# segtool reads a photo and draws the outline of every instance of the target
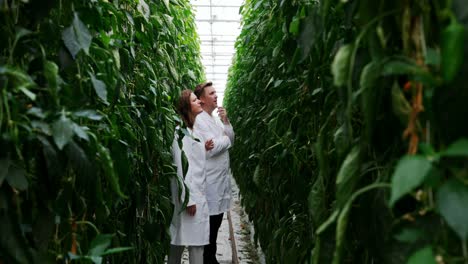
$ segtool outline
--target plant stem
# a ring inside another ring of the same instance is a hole
[[[82,79],[81,69],[80,66],[81,64],[79,60],[80,60],[78,56],[76,59],[77,67],[78,77],[79,75],[78,81],[80,89],[80,93],[83,94]]]
[[[90,226],[95,230],[97,234],[101,234],[100,233],[98,229],[94,224],[90,222],[85,220],[80,220],[82,221],[76,221],[76,224],[85,224]]]
[[[468,264],[468,253],[467,244],[465,239],[462,239],[462,246],[464,261],[465,264]]]
[[[5,107],[6,119],[6,127],[9,132],[10,129],[10,123],[11,117],[8,102],[8,98],[7,91],[5,88],[3,91],[3,98]]]

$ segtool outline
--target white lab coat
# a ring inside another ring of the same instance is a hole
[[[234,132],[231,124],[227,125],[222,124],[222,122],[204,111],[197,115],[194,127],[194,131],[201,136],[203,143],[212,138],[214,142],[214,148],[206,152],[206,171],[207,189],[206,194],[210,215],[217,215],[228,211],[231,207],[231,187],[229,154],[228,150],[234,142]]]
[[[195,141],[192,137],[185,135],[182,140],[183,144],[182,148],[187,158],[189,164],[187,173],[184,180],[182,167],[181,150],[177,141],[178,137],[176,133],[172,146],[172,153],[174,162],[177,167],[178,180],[174,176],[171,180],[171,186],[172,202],[174,205],[174,212],[170,228],[171,240],[171,245],[188,246],[200,246],[209,244],[209,212],[206,197],[206,181],[205,166],[206,162],[205,158],[206,154],[203,140],[190,130],[189,131],[194,138],[199,138],[200,142]],[[183,180],[189,189],[189,200],[187,206],[196,204],[196,212],[194,216],[190,216],[182,206],[185,195],[185,189],[182,182]],[[179,196],[179,188],[183,189]]]

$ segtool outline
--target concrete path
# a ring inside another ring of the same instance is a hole
[[[231,212],[231,220],[233,228],[233,235],[236,246],[237,252],[235,252],[237,256],[237,262],[233,262],[233,264],[264,264],[264,259],[260,251],[260,249],[255,247],[253,241],[253,228],[251,224],[248,220],[248,216],[244,211],[240,203],[239,191],[237,186],[234,180],[232,180],[233,191],[232,195],[233,199],[233,206]]]

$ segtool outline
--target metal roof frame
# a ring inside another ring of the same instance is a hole
[[[205,73],[207,77],[211,77],[210,81],[216,82],[217,93],[222,96],[224,95],[224,89],[226,85],[227,75],[226,67],[231,66],[232,57],[233,57],[235,53],[227,52],[216,52],[215,47],[232,47],[233,49],[238,35],[231,31],[226,34],[219,34],[219,32],[213,33],[213,25],[221,26],[224,25],[229,25],[229,28],[236,27],[240,28],[240,16],[238,15],[239,9],[243,5],[243,0],[231,1],[225,1],[207,0],[203,1],[191,0],[192,5],[197,13],[197,7],[203,8],[204,15],[196,16],[197,28],[201,25],[204,27],[203,34],[199,34],[200,40],[200,44],[203,50],[201,54],[205,69]],[[221,12],[231,12],[231,11],[236,13],[220,13]],[[209,14],[207,14],[207,8],[209,8]],[[209,30],[207,30],[206,26],[209,26]],[[239,19],[231,19],[234,18],[239,17]],[[216,67],[222,67],[222,69]]]

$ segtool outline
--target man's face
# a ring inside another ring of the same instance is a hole
[[[217,96],[215,88],[213,86],[209,86],[205,88],[203,93],[200,97],[200,100],[202,104],[203,109],[209,113],[211,114],[213,111],[213,110],[217,108]]]

